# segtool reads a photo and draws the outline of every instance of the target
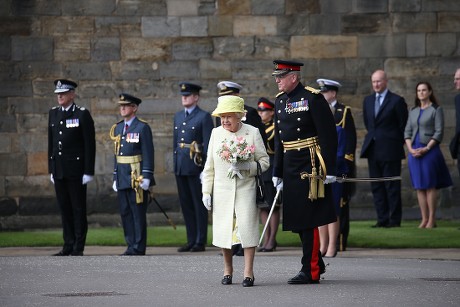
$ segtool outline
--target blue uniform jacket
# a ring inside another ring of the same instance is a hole
[[[150,180],[150,186],[155,185],[154,174],[154,149],[151,128],[145,121],[140,120],[136,117],[131,124],[126,135],[123,135],[124,121],[117,123],[114,133],[114,136],[121,135],[121,141],[118,155],[123,156],[133,156],[140,155],[142,156],[141,167],[141,175],[145,178]],[[117,190],[131,188],[131,168],[130,164],[118,164],[115,156],[114,165],[114,169],[113,180],[117,182]]]
[[[174,117],[174,135],[173,139],[174,159],[174,169],[175,175],[188,176],[198,175],[202,172],[206,159],[206,154],[211,133],[214,126],[212,118],[210,114],[197,106],[186,118],[184,109],[176,113]],[[195,140],[201,147],[203,161],[201,167],[196,165],[192,159],[190,159],[190,148],[186,147],[180,147],[180,143],[190,144]]]

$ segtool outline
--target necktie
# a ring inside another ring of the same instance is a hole
[[[379,111],[380,105],[380,97],[381,97],[378,93],[375,101],[375,110],[374,108],[375,114],[374,114],[376,117]]]
[[[187,109],[185,112],[185,117],[188,117],[189,113]]]
[[[124,134],[126,134],[129,127],[129,126],[126,122],[125,127]]]

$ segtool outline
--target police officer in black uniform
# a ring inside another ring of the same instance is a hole
[[[337,94],[341,85],[338,81],[322,78],[316,80],[322,93],[327,92],[331,93],[331,98],[327,100],[334,115],[334,119],[337,126],[341,126],[344,129],[346,142],[345,148],[346,148],[344,157],[347,168],[347,172],[344,174],[340,174],[351,178],[356,177],[356,172],[355,155],[357,140],[356,128],[351,110],[351,108],[337,101]],[[339,236],[337,242],[337,250],[342,252],[346,250],[350,224],[349,210],[350,206],[350,201],[355,191],[355,184],[350,182],[343,183],[343,187],[340,204],[339,229]]]
[[[324,271],[321,255],[319,251],[319,238],[318,227],[336,221],[336,217],[331,187],[327,183],[333,182],[335,178],[335,165],[337,150],[337,135],[334,119],[326,101],[318,90],[308,87],[304,87],[300,81],[300,68],[304,63],[276,60],[273,75],[280,91],[275,100],[275,157],[273,175],[274,186],[278,189],[283,189],[283,230],[288,230],[298,233],[302,243],[303,256],[301,262],[302,266],[300,272],[294,277],[288,280],[288,284],[304,284],[319,283],[320,274]]]
[[[119,95],[119,101],[120,113],[123,119],[111,127],[110,136],[114,143],[114,149],[115,157],[114,161],[113,188],[117,193],[121,218],[124,231],[125,240],[127,244],[127,250],[121,255],[128,256],[145,255],[146,251],[147,235],[147,223],[146,214],[148,205],[149,187],[155,185],[154,174],[154,149],[151,129],[147,122],[137,117],[136,114],[139,106],[142,100],[129,94],[123,93]]]
[[[61,214],[64,244],[62,250],[55,254],[55,256],[82,256],[84,250],[88,228],[87,223],[86,209],[87,183],[93,180],[95,163],[95,133],[94,122],[88,110],[74,103],[76,83],[70,80],[60,79],[54,81],[57,98],[59,106],[53,107],[49,113],[48,136],[48,166],[51,180],[54,185],[58,204]]]
[[[179,248],[177,252],[198,252],[205,251],[205,246],[207,242],[208,210],[203,206],[202,199],[200,175],[204,167],[208,145],[211,133],[214,126],[211,115],[207,112],[198,107],[198,102],[200,97],[199,92],[202,86],[187,82],[183,82],[179,84],[182,100],[182,105],[184,109],[176,113],[174,117],[174,135],[173,139],[174,159],[174,169],[181,208],[184,218],[187,236],[187,244]]]

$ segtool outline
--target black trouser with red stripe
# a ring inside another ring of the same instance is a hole
[[[312,228],[308,229],[300,230],[299,235],[302,243],[303,255],[301,261],[302,267],[301,271],[305,273],[307,277],[314,281],[318,281],[320,278],[320,264],[322,261],[321,255],[319,249],[320,248],[319,233],[318,228]]]

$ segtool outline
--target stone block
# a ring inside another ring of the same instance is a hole
[[[12,146],[12,138],[15,136],[11,133],[0,133],[0,153],[5,154],[11,152]]]
[[[252,11],[252,15],[280,15],[284,14],[285,10],[285,3],[284,1],[274,0],[253,0],[251,1]]]
[[[389,33],[391,30],[391,22],[387,14],[353,14],[342,16],[342,28],[343,34],[358,34],[362,35],[366,33]]]
[[[403,1],[397,0],[389,0],[389,11],[392,12],[420,12],[422,7],[422,0],[407,0]]]
[[[81,91],[82,85],[84,85],[83,80],[88,81],[92,81],[111,80],[111,73],[109,63],[102,63],[80,62],[68,62],[65,66],[65,70],[63,75],[68,76],[68,78],[75,80],[79,85],[79,89],[77,89],[77,95],[83,95],[84,91]]]
[[[11,198],[4,198],[0,199],[0,216],[4,217],[5,216],[9,216],[14,215],[17,213],[18,209],[18,207],[15,200]]]
[[[440,56],[442,57],[455,55],[457,50],[457,37],[456,33],[428,33],[426,40],[426,52],[427,56],[434,57]]]
[[[343,58],[335,58],[333,59],[319,59],[318,64],[318,74],[319,76],[323,76],[323,78],[329,78],[329,77],[335,80],[335,79],[342,78],[344,77],[346,73],[345,66],[345,59]],[[315,85],[316,83],[316,77],[315,79]]]
[[[12,140],[12,152],[30,153],[41,152],[47,152],[48,148],[47,120],[40,126],[42,126],[43,133],[26,134],[28,133],[23,134],[19,134],[17,137]]]
[[[134,93],[139,97],[144,98],[143,101],[146,97],[150,97],[154,94],[154,89],[152,85],[152,81],[140,79],[141,80],[133,81],[120,81],[116,82],[116,88],[124,91],[128,91],[129,89],[129,92]],[[144,107],[141,104],[140,108]],[[118,95],[119,93],[120,92],[115,93]]]
[[[294,15],[298,14],[305,15],[311,14],[320,13],[321,8],[320,4],[321,0],[285,0],[286,11],[286,15]]]
[[[54,16],[50,17],[44,17],[40,18],[40,35],[45,36],[53,37],[64,36],[89,36],[94,33],[94,29],[95,17],[89,16],[72,16],[64,15],[58,17]],[[85,38],[89,41],[89,37]]]
[[[17,124],[16,117],[13,115],[0,114],[0,133],[5,133],[9,132],[16,133],[17,131]]]
[[[361,57],[402,57],[406,56],[406,52],[405,36],[401,34],[397,35],[385,36],[363,36],[359,37],[358,42],[358,55]]]
[[[26,176],[26,153],[8,153],[6,154],[0,154],[0,173],[4,176]],[[9,186],[7,182],[5,182],[5,186]],[[13,196],[13,195],[8,193],[8,195]]]
[[[11,56],[12,60],[17,61],[49,61],[53,59],[53,39],[50,37],[29,37],[13,36],[11,42],[11,49],[12,47]]]
[[[119,91],[114,83],[109,81],[96,81],[94,82],[81,82],[79,85],[77,94],[81,97],[96,97],[99,99],[115,99],[119,96]],[[81,99],[77,99],[77,104],[82,105]],[[101,111],[105,111],[105,109],[101,109]],[[114,105],[115,108],[115,102]]]
[[[208,35],[211,36],[231,36],[233,33],[233,17],[224,15],[225,16],[219,15],[215,15],[217,16],[208,16]]]
[[[48,157],[47,152],[34,152],[30,153],[27,153],[27,176],[41,175],[45,175],[48,174]]]
[[[76,15],[76,16],[85,15],[89,16],[94,15],[112,15],[116,8],[116,4],[117,0],[106,0],[102,1],[84,0],[80,0],[78,1],[61,1],[62,15],[67,15],[71,16]]]
[[[52,215],[59,215],[60,213],[58,205],[56,199],[53,197],[46,197],[48,198],[31,196],[29,197],[22,197],[19,199],[18,214],[21,216],[31,216]]]
[[[358,56],[358,38],[353,36],[333,36],[317,35],[315,36],[292,36],[290,44],[291,53],[291,57],[300,59],[307,58],[331,58],[354,57]]]
[[[138,0],[117,0],[116,8],[115,11],[115,15],[126,16],[155,16],[153,15],[160,16],[167,15],[167,7],[165,1]]]
[[[91,45],[92,45],[91,50],[91,61],[113,61],[120,60],[120,39],[117,37],[102,37],[93,39]]]
[[[17,117],[18,129],[18,133],[34,133],[38,132],[41,133],[45,133],[47,128],[47,119],[48,119],[47,115],[43,114],[19,114]]]
[[[178,37],[180,34],[180,17],[142,17],[141,21],[142,37]]]
[[[21,79],[28,79],[32,80],[37,79],[42,79],[41,82],[49,82],[50,86],[50,90],[54,88],[54,84],[51,82],[62,76],[61,75],[63,68],[61,63],[49,61],[25,61],[23,62],[18,62],[16,66],[15,65],[15,70],[19,75]],[[49,80],[42,80],[44,79],[51,79]]]
[[[406,56],[409,57],[424,57],[426,54],[426,34],[424,33],[420,33],[418,34],[407,34],[406,39]]]
[[[375,70],[384,68],[384,63],[383,59],[377,58],[346,58],[345,61],[345,68],[348,77],[359,77],[363,76],[368,79],[370,85],[370,79],[371,75]]]
[[[148,38],[124,38],[121,42],[121,50],[122,60],[126,61],[127,60],[145,61],[148,60],[152,61],[168,59],[170,55],[170,43],[168,39]]]
[[[312,14],[308,16],[310,17],[309,24],[310,24],[309,29],[309,34],[321,34],[326,35],[341,34],[341,15],[337,14]]]
[[[38,197],[37,191],[40,191],[39,197],[53,197],[55,194],[54,185],[50,182],[50,178],[49,174],[37,176],[30,176],[26,177],[20,174],[25,167],[25,154],[24,156],[24,160],[21,153],[21,159],[24,163],[19,168],[19,162],[16,168],[15,173],[5,178],[5,183],[6,195],[12,197]]]
[[[208,59],[201,59],[199,62],[199,66],[200,76],[206,76],[207,78],[222,79],[220,80],[228,79],[232,77],[231,62],[226,60],[221,61]]]
[[[66,35],[59,37],[55,37],[54,59],[59,62],[60,61],[64,62],[77,61],[90,61],[90,37],[82,35]]]
[[[289,44],[289,40],[287,36],[268,36],[264,37],[255,37],[255,50],[254,57],[257,58],[270,59],[268,60],[287,58],[289,57],[289,50],[288,48]]]
[[[234,16],[233,33],[235,37],[242,36],[257,36],[276,35],[277,25],[275,16],[250,16],[252,17],[244,16]]]
[[[149,61],[120,61],[116,62],[110,62],[110,66],[114,80],[131,80],[146,79],[159,80],[159,71],[155,64]]]
[[[335,13],[350,13],[352,9],[352,1],[346,1],[326,0],[321,0],[319,4],[321,8],[320,12],[324,14]]]
[[[178,60],[171,62],[165,62],[160,65],[160,78],[167,78],[173,80],[181,80],[194,79],[198,78],[202,73],[200,71],[198,62],[194,61],[179,61]],[[180,72],[180,74],[177,73]]]
[[[196,17],[181,17],[180,20],[180,36],[185,37],[207,37],[208,25],[207,17],[203,16],[198,16]]]
[[[216,3],[216,9],[217,7],[216,14],[219,15],[234,15],[232,16],[241,15],[250,15],[251,13],[251,0],[217,0]]]
[[[407,32],[411,33],[416,32],[435,32],[437,28],[437,18],[435,13],[404,13],[400,14],[393,14],[393,25],[392,23],[393,32],[397,33],[400,32]]]
[[[437,75],[438,68],[438,61],[432,58],[431,59],[425,58],[417,58],[413,59],[409,58],[404,59],[388,59],[385,61],[385,65],[384,69],[388,75],[390,79],[397,78],[404,78],[412,76],[423,76],[426,78],[432,77]]]
[[[198,10],[200,2],[199,0],[190,0],[186,1],[180,0],[166,0],[167,12],[168,13],[164,15],[173,16],[191,16],[198,15]]]
[[[245,58],[253,55],[254,51],[254,37],[226,37],[220,38],[214,38],[213,41],[214,49],[213,58],[218,59],[224,59]]]
[[[20,36],[28,36],[31,34],[31,30],[32,18],[29,17],[5,16],[0,19],[0,36],[13,36],[15,35]]]
[[[277,16],[277,33],[284,36],[297,35],[306,35],[310,34],[310,28],[309,15],[285,15],[283,16]]]
[[[245,80],[243,81],[237,81],[243,86],[243,90],[241,91],[242,95],[247,95],[252,93],[246,89],[246,82],[252,80],[269,79],[270,83],[273,82],[273,85],[276,85],[273,78],[271,76],[273,69],[273,59],[261,60],[247,60],[243,59],[241,60],[236,60],[231,62],[232,74],[229,80]],[[216,93],[217,96],[217,90]]]
[[[121,38],[126,37],[139,37],[142,35],[141,30],[141,17],[95,17],[95,35],[103,37],[117,37]]]
[[[211,16],[216,14],[216,9],[217,11],[216,5],[216,1],[214,0],[202,0],[204,1],[200,1],[198,9],[198,15],[205,16]]]
[[[0,61],[7,61],[11,59],[11,38],[7,36],[1,36],[0,39]]]
[[[11,5],[12,0],[8,0],[4,1],[0,1],[0,16],[11,16]]]
[[[441,12],[437,14],[438,26],[439,32],[452,32],[456,33],[460,27],[460,12]]]
[[[202,58],[208,58],[212,55],[213,47],[212,42],[209,38],[203,39],[196,38],[194,39],[183,39],[172,44],[172,57],[174,61],[174,59],[183,60],[198,60]]]
[[[443,12],[447,12],[460,11],[460,2],[458,1],[433,0],[423,0],[422,12],[423,11]]]
[[[14,16],[27,16],[48,15],[53,15],[55,16],[60,15],[61,11],[61,0],[23,0],[21,1],[11,1],[11,11]]]
[[[388,0],[382,0],[378,1],[370,0],[356,0],[354,1],[353,2],[353,11],[359,13],[378,13],[387,12],[388,10]]]

